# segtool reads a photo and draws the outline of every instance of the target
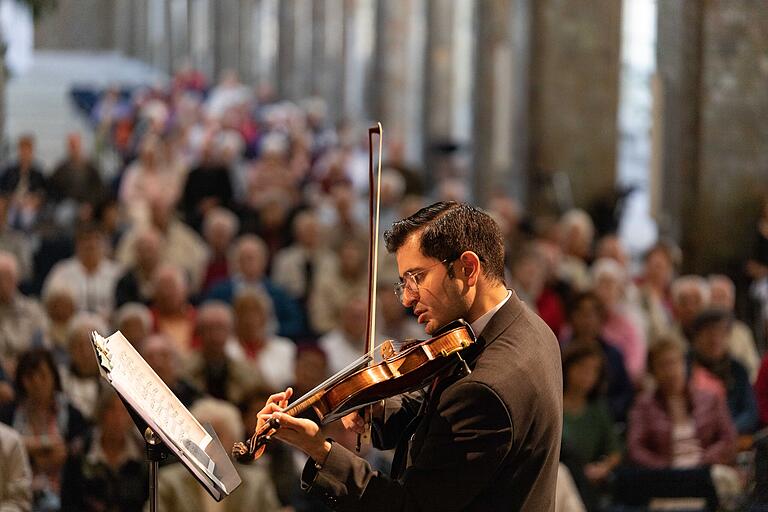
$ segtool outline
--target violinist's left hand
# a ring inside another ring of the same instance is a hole
[[[325,440],[318,425],[309,419],[298,418],[279,412],[283,408],[287,405],[288,401],[292,395],[292,389],[290,387],[284,392],[270,396],[265,406],[258,414],[258,425],[261,425],[274,416],[280,423],[280,428],[275,432],[274,437],[290,444],[301,450],[311,457],[320,464],[324,463],[331,446],[329,442]]]

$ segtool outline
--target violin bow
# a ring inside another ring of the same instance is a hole
[[[382,170],[383,134],[382,125],[379,121],[376,126],[370,127],[368,131],[369,141],[369,230],[370,236],[369,247],[368,316],[367,321],[365,353],[372,354],[374,344],[376,317],[376,290],[379,244],[380,196],[380,190]],[[356,449],[359,453],[363,441],[370,442],[370,419],[372,411],[372,406],[367,406],[360,412],[366,420],[364,434],[358,434]],[[374,173],[374,146],[373,141],[374,135],[378,135],[377,173]],[[374,362],[372,357],[368,365]]]

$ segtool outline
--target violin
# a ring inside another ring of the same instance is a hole
[[[290,416],[296,416],[312,407],[323,425],[389,397],[425,387],[437,376],[459,365],[462,372],[469,373],[469,368],[461,353],[475,344],[475,337],[469,325],[461,319],[442,327],[432,338],[427,340],[385,341],[381,347],[381,362],[374,363],[374,350],[372,341],[375,333],[375,324],[378,241],[378,225],[380,209],[381,162],[382,146],[382,127],[380,123],[369,129],[370,201],[369,289],[367,329],[365,355],[360,358],[286,407],[281,412]],[[255,431],[245,443],[239,442],[233,446],[232,453],[240,462],[249,463],[262,455],[269,440],[279,427],[279,421],[274,418]],[[378,186],[374,187],[373,156],[373,134],[379,135]],[[376,206],[374,214],[374,190],[376,190]],[[359,435],[358,446],[359,452],[361,440]]]
[[[282,412],[287,415],[296,416],[312,407],[323,425],[329,423],[357,410],[396,395],[423,388],[438,376],[458,368],[461,372],[469,373],[469,368],[462,353],[477,342],[470,326],[464,320],[456,320],[443,327],[438,334],[427,340],[407,340],[396,349],[397,342],[388,339],[381,346],[382,362],[369,365],[371,355],[367,354],[353,363],[288,406]],[[274,419],[261,426],[245,443],[235,443],[232,453],[241,462],[251,462],[262,455],[271,437],[279,427],[279,421]]]

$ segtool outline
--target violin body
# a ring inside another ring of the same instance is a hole
[[[437,375],[454,366],[459,361],[451,356],[472,345],[475,340],[470,328],[463,321],[450,324],[440,335],[410,346],[400,352],[385,358],[380,363],[361,369],[327,389],[312,406],[324,425],[344,416],[350,412],[392,396],[422,388],[429,384]]]
[[[392,343],[386,343],[382,362],[340,375],[338,379],[331,379],[327,385],[315,390],[288,407],[282,412],[295,417],[311,407],[317,414],[323,424],[327,424],[361,408],[393,396],[425,387],[436,377],[464,363],[460,353],[475,344],[475,337],[470,326],[461,319],[444,326],[438,334],[427,340],[408,344],[399,352],[392,351]],[[256,459],[263,453],[267,443],[279,427],[278,422],[267,422],[244,443],[237,443],[232,451],[239,461],[246,463]]]

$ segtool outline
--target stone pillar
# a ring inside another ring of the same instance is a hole
[[[278,85],[278,51],[279,29],[278,25],[279,15],[279,0],[258,0],[256,15],[258,27],[257,32],[257,40],[255,41],[256,55],[255,61],[256,65],[255,73],[257,85],[261,87],[269,87],[276,89]]]
[[[657,63],[660,86],[661,156],[660,202],[661,208],[656,217],[661,233],[679,241],[684,254],[690,255],[695,249],[693,224],[696,198],[698,189],[699,139],[700,117],[699,119],[702,55],[702,24],[703,6],[698,0],[660,0],[658,4]]]
[[[376,72],[371,81],[375,112],[383,124],[385,141],[389,153],[386,157],[394,161],[421,162],[422,99],[423,89],[426,4],[423,0],[379,0],[377,26]]]
[[[762,199],[768,194],[768,92],[765,85],[768,81],[768,12],[762,2],[725,1],[701,3],[701,61],[698,128],[699,139],[698,152],[698,188],[693,192],[696,198],[687,198],[683,205],[692,204],[693,218],[684,228],[684,238],[692,247],[689,267],[696,272],[724,271],[742,276],[744,261],[750,250]]]
[[[258,39],[260,31],[259,20],[259,12],[257,0],[239,0],[239,9],[240,13],[239,30],[240,63],[239,68],[240,74],[243,81],[249,84],[256,84],[258,49]]]
[[[290,0],[281,0],[278,5],[278,18],[279,22],[277,72],[277,90],[280,98],[294,99],[294,91],[293,75],[295,67],[295,57],[296,53],[295,44],[295,33],[298,28],[295,23],[295,2]]]
[[[510,149],[512,120],[513,78],[512,72],[513,54],[511,24],[513,12],[511,2],[502,0],[490,0],[476,3],[477,46],[475,50],[473,140],[473,171],[471,175],[474,202],[480,205],[486,205],[494,190],[503,190],[507,193],[514,193],[506,187],[506,179],[511,167],[511,153]]]
[[[213,10],[211,4],[211,0],[190,0],[189,9],[189,22],[190,58],[193,66],[205,73],[215,82],[214,70],[214,61],[212,49],[214,45],[213,22],[212,24]]]
[[[376,16],[374,0],[344,0],[344,56],[343,91],[343,109],[344,117],[355,120],[373,117],[373,110],[368,98],[367,92],[371,74],[371,63],[373,55],[375,23]]]
[[[212,5],[213,11],[214,67],[216,80],[220,75],[222,71],[230,69],[240,70],[240,33],[241,29],[240,12],[240,0],[217,0]]]
[[[158,68],[165,71],[170,71],[170,55],[171,47],[169,39],[170,30],[170,21],[169,17],[170,11],[168,4],[169,0],[148,0],[148,18],[147,16],[148,27],[149,63]]]
[[[311,81],[310,93],[321,97],[326,101],[329,119],[334,120],[339,119],[343,100],[341,83],[343,79],[339,72],[344,69],[344,25],[343,0],[315,0],[313,3]]]
[[[544,205],[542,194],[550,182],[551,173],[561,173],[569,179],[573,205],[586,207],[595,199],[614,188],[617,145],[617,115],[619,84],[621,29],[621,2],[614,0],[567,2],[552,0],[531,1],[533,25],[531,72],[531,162],[533,175],[531,205],[534,211],[541,210]],[[567,208],[571,200],[561,196],[557,207]]]
[[[114,49],[126,55],[131,53],[132,42],[134,26],[133,14],[133,10],[131,6],[131,0],[116,0],[114,4],[114,21],[113,27],[114,33]]]
[[[133,14],[132,18],[134,22],[133,28],[132,55],[137,58],[148,62],[150,57],[149,47],[148,12],[148,0],[135,0],[131,2],[133,10]]]
[[[170,67],[171,71],[175,71],[183,62],[189,60],[190,56],[189,37],[189,4],[188,0],[169,0],[169,26]]]
[[[454,80],[456,76],[453,56],[456,38],[455,27],[455,9],[451,8],[452,0],[428,0],[426,18],[427,23],[424,86],[423,96],[424,100],[423,133],[424,146],[423,151],[426,172],[425,179],[431,179],[438,166],[437,154],[432,150],[435,143],[454,141],[452,128],[456,106],[453,101],[454,97]]]

